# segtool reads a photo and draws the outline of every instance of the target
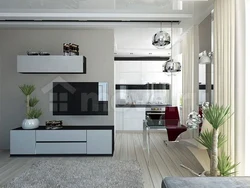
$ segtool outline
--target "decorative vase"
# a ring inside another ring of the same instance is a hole
[[[37,119],[24,119],[22,123],[22,128],[25,129],[35,129],[39,127],[39,120]]]

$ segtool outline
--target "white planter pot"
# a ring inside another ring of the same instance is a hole
[[[39,123],[40,123],[38,119],[24,119],[22,123],[22,128],[25,129],[35,129],[39,127]]]

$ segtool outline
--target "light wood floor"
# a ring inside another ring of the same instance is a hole
[[[202,172],[203,168],[202,167],[193,155],[187,148],[187,146],[184,142],[176,143],[168,143],[168,145],[164,144],[163,140],[167,139],[165,131],[164,133],[151,133],[151,146],[149,160],[148,157],[147,149],[143,149],[143,139],[142,134],[138,133],[117,133],[116,136],[115,152],[113,157],[105,157],[109,160],[137,160],[141,167],[143,175],[144,187],[147,188],[160,188],[162,179],[167,176],[193,176],[190,172],[180,167],[180,163],[191,168],[197,172]],[[9,151],[0,151],[0,187],[9,181],[14,177],[29,168],[35,161],[39,159],[34,157],[9,157]]]

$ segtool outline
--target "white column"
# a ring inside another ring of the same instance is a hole
[[[246,56],[245,63],[246,61],[245,68],[245,124],[245,148],[244,146],[245,152],[245,174],[246,176],[250,176],[250,151],[249,147],[250,141],[250,127],[248,123],[250,122],[250,115],[249,117],[250,111],[250,89],[249,85],[250,75],[250,57],[248,53],[249,53],[250,49],[250,26],[249,22],[250,18],[250,0],[246,0],[245,3],[245,11],[246,15],[245,19],[246,35],[246,41],[245,58]]]
[[[245,149],[245,130],[246,126],[245,117],[246,113],[244,108],[246,103],[245,100],[245,79],[246,71],[245,41],[245,0],[237,0],[236,7],[236,54],[235,69],[236,73],[235,78],[235,86],[236,84],[235,93],[235,148],[235,158],[236,162],[241,162],[237,169],[238,173],[237,175],[241,176],[245,175],[245,152],[250,149],[248,148]]]

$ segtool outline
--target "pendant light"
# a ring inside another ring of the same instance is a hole
[[[199,56],[200,56],[199,63],[202,64],[208,64],[212,63],[213,53],[211,52],[210,51],[207,55],[207,51],[202,52]]]
[[[160,31],[156,33],[153,37],[152,44],[153,45],[157,48],[161,49],[162,48],[166,48],[164,47],[170,44],[170,36],[167,32],[163,31],[162,30],[162,24],[161,22],[161,27]]]
[[[173,51],[173,32],[172,21],[171,24],[171,56],[170,60],[169,60],[163,64],[163,72],[180,72],[181,70],[181,66],[180,62],[175,62],[172,57]]]

